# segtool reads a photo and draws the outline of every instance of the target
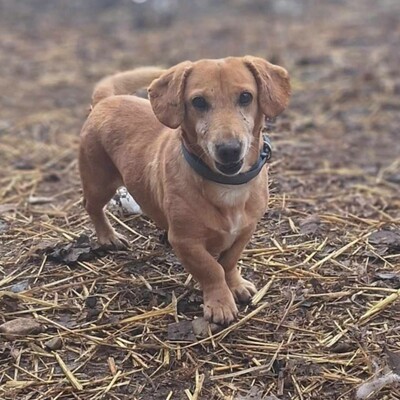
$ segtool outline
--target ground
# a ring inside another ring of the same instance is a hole
[[[21,337],[0,336],[0,397],[7,399],[322,399],[352,399],[359,385],[386,370],[399,371],[400,334],[399,301],[400,275],[400,74],[400,4],[397,0],[333,1],[301,0],[192,2],[188,0],[149,1],[144,4],[121,0],[25,1],[0,0],[0,325],[22,316],[40,327]],[[260,291],[252,305],[241,307],[239,323],[202,340],[184,332],[179,341],[173,328],[201,316],[201,295],[197,286],[184,271],[163,238],[163,234],[145,217],[113,218],[117,230],[130,238],[132,250],[105,253],[92,248],[92,227],[82,207],[77,162],[78,133],[88,111],[92,85],[106,74],[142,65],[172,65],[183,60],[246,54],[259,55],[287,68],[292,78],[293,96],[288,110],[269,125],[275,151],[271,167],[271,204],[239,264],[244,275],[255,282]],[[400,399],[400,386],[388,386],[369,398]],[[76,262],[66,259],[80,251],[86,254]]]

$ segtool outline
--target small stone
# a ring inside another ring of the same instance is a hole
[[[211,331],[210,332],[215,333],[221,330],[221,326],[216,324],[207,322],[204,318],[200,317],[192,321],[193,334],[194,333],[196,337],[203,338],[208,337],[209,335],[209,327]]]
[[[43,326],[35,320],[30,318],[16,318],[18,319],[11,320],[7,322],[0,325],[0,333],[4,334],[7,339],[12,340],[25,336],[32,334],[37,334],[43,332]]]
[[[57,350],[61,349],[63,344],[61,338],[57,337],[55,337],[49,340],[44,343],[45,347],[49,350]]]
[[[179,322],[168,325],[168,340],[179,341],[187,341],[194,342],[196,338],[195,337],[193,333],[193,329],[191,321],[187,321],[185,320],[183,321],[179,321]]]
[[[11,291],[14,293],[19,293],[24,291],[28,288],[29,284],[28,280],[26,280],[17,283],[11,286]]]
[[[3,222],[0,218],[0,234],[3,233],[7,232],[9,230],[9,226],[4,220]]]

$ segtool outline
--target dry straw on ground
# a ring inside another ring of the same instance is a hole
[[[261,10],[238,1],[204,15],[179,17],[189,6],[180,9],[172,23],[159,19],[157,27],[133,25],[127,3],[111,9],[92,3],[75,8],[48,6],[45,19],[39,16],[37,3],[3,1],[0,31],[2,38],[1,66],[0,175],[0,325],[18,319],[26,331],[21,337],[10,337],[10,325],[0,336],[0,397],[6,399],[275,399],[352,399],[361,384],[399,370],[395,355],[400,352],[399,306],[400,270],[400,170],[398,48],[400,43],[398,25],[393,16],[400,11],[397,2],[296,2],[307,8]],[[196,339],[188,322],[201,316],[201,295],[194,281],[186,274],[152,222],[142,217],[112,217],[116,229],[130,237],[131,251],[104,254],[82,235],[91,235],[91,226],[80,204],[80,189],[75,160],[79,129],[84,119],[92,83],[108,72],[140,64],[172,64],[184,58],[218,57],[222,47],[231,54],[250,53],[267,56],[286,66],[291,73],[294,93],[290,108],[273,126],[274,159],[271,169],[271,206],[240,261],[240,269],[260,288],[250,305],[241,308],[239,321],[226,329]],[[400,399],[399,385],[394,381],[370,394],[370,399]],[[64,18],[67,10],[75,13],[73,18]],[[142,39],[132,36],[133,29]]]

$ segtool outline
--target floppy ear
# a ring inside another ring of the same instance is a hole
[[[263,59],[258,57],[246,56],[244,60],[245,65],[250,69],[257,83],[258,89],[258,100],[264,114],[268,117],[273,118],[280,114],[285,109],[288,104],[291,90],[288,72],[283,68],[270,63]]]
[[[156,116],[161,123],[171,128],[176,128],[183,122],[185,110],[184,99],[184,93],[187,76],[189,75],[193,64],[187,60],[169,69],[157,79],[152,82],[148,89],[151,105]]]

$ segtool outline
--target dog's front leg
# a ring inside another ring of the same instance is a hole
[[[225,271],[225,279],[236,300],[243,303],[248,303],[257,290],[254,284],[242,277],[237,267],[237,263],[245,247],[253,234],[254,228],[252,228],[247,230],[239,236],[232,246],[221,255],[218,261],[223,267]]]
[[[203,292],[204,312],[204,316],[206,320],[222,325],[228,325],[236,319],[238,311],[231,291],[226,282],[224,269],[210,253],[206,249],[203,245],[194,240],[186,239],[178,239],[169,234],[169,240],[175,252],[188,272],[199,282]]]

